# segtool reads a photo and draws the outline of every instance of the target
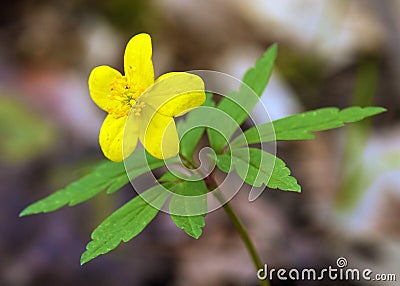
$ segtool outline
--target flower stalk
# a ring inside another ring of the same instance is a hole
[[[248,233],[240,219],[235,212],[229,203],[224,197],[222,193],[217,186],[218,186],[213,177],[213,174],[209,174],[211,175],[206,179],[208,190],[209,192],[213,192],[213,195],[218,199],[227,215],[244,243],[247,250],[252,260],[253,264],[255,268],[255,274],[260,268],[261,270],[264,266]],[[197,169],[197,166],[180,153],[183,164],[188,167],[193,169]],[[269,280],[259,280],[260,286],[270,286]]]
[[[221,203],[225,212],[231,221],[243,242],[251,258],[256,271],[256,272],[264,266],[248,233],[240,219],[234,211],[230,204],[226,201],[221,192],[217,189],[214,189],[214,194]],[[270,286],[269,280],[259,280],[259,284],[262,286]]]

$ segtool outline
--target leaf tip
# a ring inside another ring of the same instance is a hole
[[[273,43],[270,47],[270,49],[274,51],[275,52],[277,52],[278,48],[278,43]]]
[[[201,230],[200,233],[191,235],[193,238],[198,239],[199,239],[202,234]]]
[[[195,239],[199,239],[202,234],[202,227],[204,227],[204,225],[201,226],[200,226],[196,229],[191,230],[193,231],[189,231],[186,229],[180,228],[184,230],[186,234],[187,234],[191,237]]]
[[[370,115],[376,115],[387,111],[387,109],[383,107],[366,107],[365,109],[370,110],[373,114]]]
[[[24,217],[25,216],[39,213],[39,212],[32,209],[31,206],[29,206],[27,207],[20,212],[18,216],[20,217]]]
[[[267,50],[264,55],[265,56],[272,56],[272,60],[275,61],[276,58],[278,53],[278,45],[277,43],[273,43]]]
[[[92,256],[88,255],[88,253],[86,250],[81,256],[80,261],[80,265],[82,266],[94,258],[95,257],[90,257]]]
[[[26,212],[26,209],[24,209],[24,210],[20,212],[18,216],[19,216],[20,218],[28,215],[30,214]]]

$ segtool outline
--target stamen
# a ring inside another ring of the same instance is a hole
[[[134,71],[134,69],[130,67],[130,69],[128,72],[128,76],[117,75],[111,83],[110,86],[110,91],[107,97],[111,100],[115,102],[115,104],[107,109],[108,113],[113,115],[116,118],[127,116],[131,108],[135,107],[134,115],[140,116],[140,112],[144,105],[144,103],[138,104],[138,97],[142,94],[143,90],[137,83],[131,82],[131,75]],[[138,108],[135,108],[137,104]]]

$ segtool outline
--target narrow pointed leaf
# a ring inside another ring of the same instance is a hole
[[[87,244],[87,249],[82,255],[81,260],[81,264],[84,264],[100,255],[107,253],[114,249],[122,242],[127,242],[139,234],[154,218],[167,199],[170,193],[161,186],[157,185],[131,200],[112,214],[97,227],[91,235],[92,241]]]
[[[228,139],[232,136],[235,131],[245,120],[249,116],[262,94],[270,79],[277,54],[277,45],[274,44],[265,52],[263,56],[256,61],[255,66],[249,69],[245,74],[242,80],[244,84],[240,87],[239,91],[233,92],[222,99],[217,107],[235,120],[236,124],[235,126],[227,125],[224,130],[227,135]],[[211,147],[218,153],[222,152],[223,148],[227,142],[219,133],[209,128],[207,131]]]
[[[282,160],[269,153],[265,152],[262,150],[254,148],[240,148],[236,149],[233,149],[231,154],[217,155],[217,164],[218,168],[227,173],[235,170],[242,179],[247,183],[256,187],[262,186],[263,184],[270,188],[291,191],[300,192],[301,188],[296,179],[290,175],[290,171]]]
[[[173,194],[169,203],[169,208],[170,216],[176,226],[182,229],[189,235],[196,239],[200,237],[202,233],[202,229],[205,225],[204,217],[207,211],[207,186],[203,180],[195,181],[186,181],[183,176],[179,178],[167,171],[160,180],[169,183],[168,188]]]
[[[123,163],[117,163],[109,161],[105,161],[93,170],[95,171],[72,183],[65,188],[55,192],[47,197],[32,204],[23,210],[19,215],[22,216],[40,213],[45,213],[57,210],[66,205],[73,206],[90,199],[111,185],[114,180],[124,180],[128,182]]]
[[[89,174],[70,184],[65,188],[55,192],[47,197],[32,204],[23,210],[19,215],[22,216],[41,213],[45,213],[57,210],[66,205],[73,206],[88,200],[92,198],[99,193],[105,190],[110,194],[118,190],[128,183],[130,178],[132,179],[145,173],[152,169],[158,168],[164,165],[164,161],[148,156],[144,156],[143,150],[138,150],[134,152],[129,159],[129,179],[128,177],[123,162],[116,163],[107,160],[102,163]]]
[[[379,114],[386,111],[384,108],[378,107],[352,107],[341,110],[332,106],[331,108],[325,108],[294,115],[271,122],[253,127],[247,130],[242,134],[233,140],[231,144],[232,148],[243,146],[256,143],[285,140],[307,140],[314,139],[315,135],[310,132],[313,132],[327,130],[344,126],[346,123],[350,123],[362,120],[368,117]],[[275,129],[275,135],[273,132]]]

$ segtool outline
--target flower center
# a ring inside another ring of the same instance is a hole
[[[144,103],[139,101],[140,96],[144,90],[142,87],[135,83],[130,81],[127,76],[118,75],[113,80],[110,85],[110,92],[107,97],[112,100],[114,104],[107,109],[107,113],[114,115],[115,118],[119,118],[128,115],[132,107],[134,108],[134,115],[139,116],[142,108],[144,107]]]

